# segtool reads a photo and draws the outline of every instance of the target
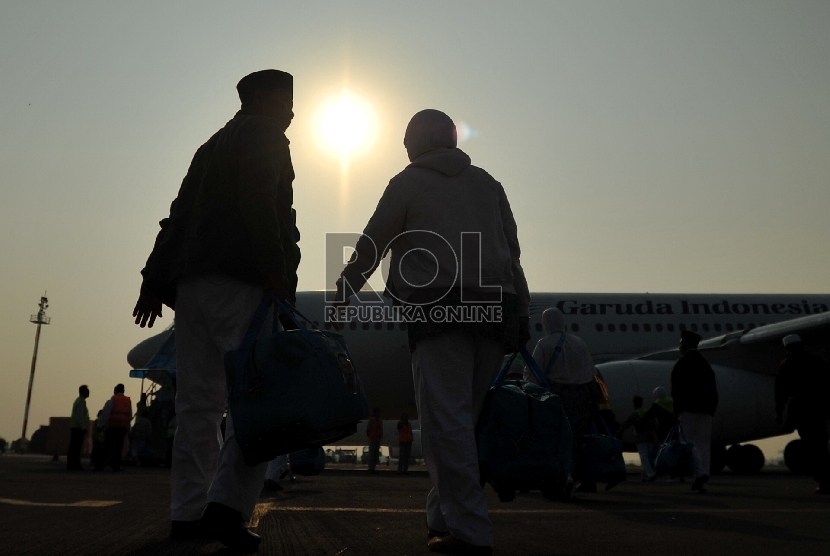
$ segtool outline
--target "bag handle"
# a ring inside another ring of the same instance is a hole
[[[508,360],[493,382],[493,386],[499,386],[503,384],[510,368],[518,355],[521,354],[531,372],[537,380],[538,384],[549,390],[551,389],[550,383],[530,353],[523,347],[518,352],[514,352]]]
[[[561,352],[567,335],[565,331],[561,331],[561,336],[555,348],[554,353],[552,357],[546,366],[545,371],[545,375],[547,376],[558,358]]]

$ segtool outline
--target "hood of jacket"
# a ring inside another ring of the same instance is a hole
[[[450,177],[458,175],[465,169],[471,165],[471,160],[469,156],[461,150],[457,148],[439,148],[427,152],[419,156],[406,167],[409,168],[424,168],[436,171]]]

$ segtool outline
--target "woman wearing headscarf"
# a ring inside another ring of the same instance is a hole
[[[547,308],[543,314],[543,324],[545,335],[537,343],[533,352],[533,358],[551,383],[553,392],[561,398],[565,412],[571,425],[574,442],[572,457],[571,472],[575,472],[575,461],[584,436],[589,432],[592,418],[597,409],[597,402],[603,395],[595,379],[596,370],[586,344],[577,336],[567,333],[565,320],[561,311],[555,308]],[[596,484],[592,481],[583,481],[578,490],[582,492],[596,492]],[[525,380],[535,382],[534,376],[526,367],[524,373]]]

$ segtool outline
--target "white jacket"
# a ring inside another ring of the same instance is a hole
[[[356,252],[340,277],[347,282],[346,292],[348,296],[361,288],[370,274],[376,269],[386,252],[391,248],[391,262],[387,290],[405,302],[417,291],[423,288],[447,290],[462,286],[466,292],[493,292],[492,286],[500,286],[503,292],[517,295],[519,317],[528,317],[529,291],[521,265],[516,223],[502,185],[482,169],[471,165],[470,157],[458,148],[440,148],[421,155],[391,180],[356,246]],[[463,284],[460,263],[462,253],[462,233],[475,234],[464,238]]]

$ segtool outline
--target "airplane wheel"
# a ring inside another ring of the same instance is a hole
[[[765,463],[765,459],[762,451],[757,446],[749,445],[734,445],[726,451],[726,464],[733,472],[741,474],[756,474],[762,469]]]
[[[784,451],[784,460],[786,465],[791,472],[797,475],[807,475],[810,471],[808,456],[804,443],[801,439],[795,439],[788,443]]]
[[[725,446],[719,445],[713,445],[711,448],[711,453],[710,474],[715,475],[721,473],[726,465],[727,455],[727,450]]]

